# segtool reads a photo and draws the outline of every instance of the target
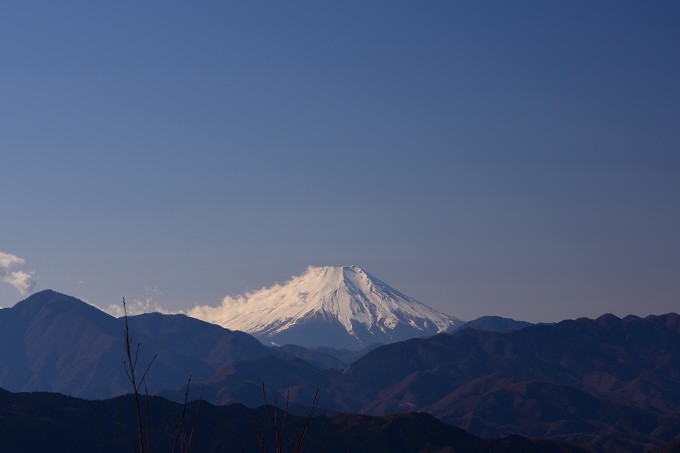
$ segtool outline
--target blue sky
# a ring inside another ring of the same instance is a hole
[[[312,265],[359,265],[412,297],[464,320],[490,313],[543,322],[612,312],[619,315],[678,311],[680,290],[680,7],[674,2],[443,2],[52,2],[8,1],[0,5],[0,171],[3,189],[0,251],[25,260],[0,271],[0,306],[10,306],[23,297],[7,280],[8,271],[32,272],[36,290],[52,288],[103,306],[145,297],[169,309],[187,308],[283,281]]]

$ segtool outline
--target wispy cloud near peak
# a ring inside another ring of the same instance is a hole
[[[144,290],[145,296],[141,299],[134,299],[131,301],[126,301],[127,314],[131,316],[147,313],[156,312],[166,314],[182,313],[164,308],[156,299],[162,295],[160,290],[156,287],[146,286]],[[119,304],[113,304],[102,310],[115,317],[122,317],[124,313],[122,302]]]
[[[26,263],[24,259],[12,254],[4,252],[0,252],[0,281],[11,284],[23,297],[31,293],[35,285],[34,271],[14,270],[15,267]]]

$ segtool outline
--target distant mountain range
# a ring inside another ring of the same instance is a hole
[[[51,391],[88,398],[105,398],[125,394],[130,390],[123,365],[122,345],[123,321],[77,299],[51,290],[44,290],[9,308],[0,309],[0,386],[13,391]],[[345,368],[351,362],[377,346],[376,344],[362,351],[354,351],[331,348],[310,349],[295,345],[287,345],[273,348],[265,346],[255,338],[246,333],[227,329],[183,315],[164,315],[157,312],[128,317],[130,328],[140,345],[140,363],[148,363],[156,353],[154,372],[149,377],[149,388],[152,392],[179,388],[191,374],[195,379],[209,378],[230,364],[272,356],[285,361],[298,357],[317,368]]]
[[[136,432],[133,397],[128,396],[102,401],[87,401],[56,394],[36,393],[15,394],[0,390],[0,452],[23,452],[116,453],[133,450]],[[301,451],[336,453],[446,453],[450,452],[475,453],[586,453],[577,446],[546,440],[533,440],[515,435],[497,439],[484,439],[442,422],[427,414],[398,414],[380,417],[352,414],[333,414],[314,417],[309,424]],[[190,435],[194,417],[198,415],[192,438],[192,451],[209,452],[240,451],[246,452],[277,451],[272,421],[266,408],[249,409],[242,405],[215,406],[204,402],[187,406],[187,419],[179,441],[185,445]],[[154,451],[171,451],[182,410],[182,405],[153,396],[149,401],[150,441]],[[296,451],[297,443],[304,428],[304,417],[288,414],[279,408],[276,412],[281,428],[280,443],[285,451]]]
[[[519,330],[533,325],[534,324],[524,321],[518,321],[513,319],[496,316],[484,316],[474,320],[453,326],[447,330],[448,334],[464,328],[472,328],[485,331],[502,332],[509,332],[515,330]]]
[[[362,349],[373,343],[391,343],[417,337],[430,336],[464,324],[459,319],[440,313],[402,293],[357,266],[328,267],[309,267],[303,275],[294,277],[285,283],[253,292],[239,298],[224,302],[221,307],[198,307],[189,312],[191,316],[217,323],[226,328],[247,332],[256,337],[266,344],[295,344],[308,347],[322,347],[345,348],[353,350]]]
[[[193,375],[193,396],[202,391],[205,399],[214,404],[243,403],[254,407],[262,405],[262,384],[281,402],[289,394],[291,405],[308,405],[317,389],[321,389],[321,413],[347,412],[381,416],[406,412],[425,412],[485,438],[518,434],[529,437],[545,437],[591,447],[598,451],[639,451],[670,442],[680,433],[680,316],[672,313],[659,316],[617,318],[608,314],[594,320],[584,318],[547,325],[528,325],[507,319],[489,318],[470,323],[451,334],[444,333],[371,348],[351,364],[353,351],[296,346],[266,347],[252,336],[181,315],[152,314],[129,317],[129,325],[141,347],[141,362],[146,363],[155,354],[159,354],[149,374],[149,391],[177,400],[183,400],[187,376]],[[94,399],[106,398],[130,392],[123,365],[123,321],[69,296],[47,290],[0,311],[0,386],[12,391],[47,391]],[[8,408],[0,406],[0,420]],[[501,331],[484,331],[473,325]]]
[[[0,310],[0,387],[14,391],[50,391],[87,398],[107,398],[127,393],[131,390],[125,374],[122,348],[123,320],[115,318],[75,298],[48,289],[35,294],[11,307]],[[245,333],[233,331],[183,315],[166,315],[152,313],[129,317],[130,330],[135,333],[135,342],[140,344],[140,364],[146,364],[157,354],[148,382],[150,392],[181,387],[191,374],[196,379],[207,378],[232,362],[270,356],[292,359],[293,353],[264,346],[255,338]],[[338,366],[337,359],[324,353],[310,350],[299,350],[311,363],[320,364],[328,362]]]
[[[320,370],[301,360],[287,361],[273,358],[234,363],[200,385],[208,400],[221,404],[241,401],[254,406],[258,400],[258,383],[267,382],[282,398],[287,388],[295,388],[295,402],[301,403],[310,398],[316,388],[322,389],[322,405],[331,410],[381,415],[399,412],[424,411],[484,437],[513,434],[560,439],[592,447],[599,451],[638,451],[671,440],[680,433],[680,316],[675,314],[642,318],[631,316],[621,319],[609,314],[594,320],[584,318],[550,325],[538,325],[503,333],[470,329],[382,346],[370,352],[344,370]],[[166,392],[167,397],[179,399],[181,392]]]

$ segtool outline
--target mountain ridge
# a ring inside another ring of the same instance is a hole
[[[289,394],[292,407],[309,401],[317,389],[321,389],[322,408],[333,411],[348,411],[376,415],[423,411],[483,436],[515,434],[563,439],[592,447],[597,451],[640,451],[672,441],[680,426],[680,314],[617,317],[608,313],[595,319],[581,318],[502,332],[485,331],[472,328],[379,346],[340,370],[338,362],[322,352],[302,348],[268,348],[249,335],[181,315],[155,314],[136,315],[127,319],[141,346],[140,363],[159,353],[149,375],[149,390],[182,401],[188,374],[194,375],[192,393],[203,386],[205,399],[218,404],[238,402],[261,405],[263,381],[270,396],[284,402]],[[124,319],[115,318],[69,296],[50,291],[36,294],[10,308],[0,310],[0,385],[14,391],[50,391],[90,398],[106,398],[131,391],[124,375],[122,337]]]
[[[237,401],[245,392],[256,398],[256,382],[271,382],[270,392],[283,398],[290,387],[295,389],[295,395],[307,395],[319,387],[323,404],[326,409],[380,415],[409,411],[424,411],[483,436],[515,434],[561,439],[592,447],[597,451],[637,452],[671,441],[680,429],[680,333],[676,331],[680,314],[670,313],[645,317],[604,315],[596,319],[581,318],[505,332],[493,332],[471,329],[384,345],[373,350],[343,370],[305,370],[304,364],[262,359],[232,366],[208,382],[200,383],[213,402],[227,404]],[[174,399],[181,399],[183,392],[163,392]],[[249,382],[252,388],[248,391],[242,384]]]
[[[73,453],[96,451],[110,453],[131,450],[137,431],[135,424],[133,395],[129,395],[102,401],[90,401],[52,393],[13,393],[0,389],[0,450],[15,452],[67,451]],[[484,439],[423,413],[406,413],[380,417],[352,414],[338,414],[316,415],[309,423],[302,451],[318,451],[344,453],[371,453],[385,451],[396,453],[424,452],[529,453],[586,453],[583,448],[554,441],[512,436],[495,439]],[[190,423],[183,426],[181,442],[193,433],[195,437],[192,447],[196,446],[198,451],[215,452],[238,450],[243,451],[272,451],[276,448],[270,416],[271,407],[248,408],[240,404],[216,406],[203,402],[187,404],[186,413],[196,418],[195,433]],[[159,397],[149,397],[148,426],[151,432],[149,441],[155,450],[168,451],[174,447],[174,435],[183,410],[182,404]],[[292,445],[305,427],[305,417],[290,413],[286,415],[282,409],[274,409],[286,427],[280,433],[280,443]]]
[[[0,386],[12,391],[52,391],[74,396],[97,399],[114,397],[131,391],[125,374],[123,342],[124,319],[114,317],[76,298],[50,290],[44,290],[30,296],[11,307],[0,309]],[[134,342],[140,344],[139,364],[147,364],[157,355],[148,378],[149,392],[154,392],[183,385],[191,374],[196,379],[206,379],[230,363],[267,356],[276,356],[292,358],[294,354],[265,346],[247,333],[231,331],[222,327],[183,315],[169,315],[151,313],[127,317],[131,332],[135,334]],[[303,350],[297,352],[320,361],[324,354]]]

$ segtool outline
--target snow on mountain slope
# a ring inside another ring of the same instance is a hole
[[[277,285],[234,298],[226,298],[219,307],[197,306],[189,312],[190,316],[216,323],[230,329],[248,332],[266,343],[286,344],[292,343],[310,347],[319,346],[341,347],[355,349],[377,342],[386,343],[405,340],[409,338],[433,335],[463,322],[450,316],[436,312],[431,308],[403,294],[356,266],[330,267],[309,267],[303,275],[295,277],[282,285]]]

